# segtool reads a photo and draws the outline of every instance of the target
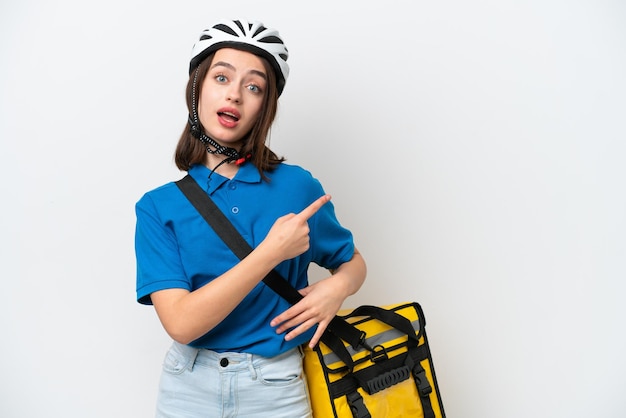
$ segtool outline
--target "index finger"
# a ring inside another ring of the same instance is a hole
[[[303,217],[306,221],[310,218],[325,204],[331,200],[331,196],[327,194],[322,196],[316,200],[298,214],[298,216]]]

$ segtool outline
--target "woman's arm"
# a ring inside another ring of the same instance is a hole
[[[282,261],[293,258],[307,251],[309,247],[309,229],[307,221],[330,199],[329,194],[321,197],[299,213],[286,215],[280,218],[274,223],[267,236],[248,256],[222,275],[197,290],[190,292],[184,289],[167,289],[152,293],[151,298],[163,327],[174,340],[185,345],[205,334],[221,322],[270,271]]]
[[[305,297],[299,302],[272,320],[271,326],[277,326],[276,333],[282,333],[293,327],[296,327],[285,335],[285,339],[290,340],[305,332],[316,324],[319,324],[317,329],[309,344],[312,348],[317,344],[326,328],[342,305],[346,298],[355,293],[362,285],[366,276],[366,263],[356,247],[353,257],[334,271],[332,276],[319,281],[299,291]]]

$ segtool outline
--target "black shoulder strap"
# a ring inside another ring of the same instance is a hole
[[[189,174],[175,183],[212,228],[240,259],[244,258],[253,250],[250,246],[208,195]],[[262,280],[266,285],[291,304],[296,304],[303,296],[274,269]],[[350,344],[356,349],[362,342],[364,337],[362,332],[342,318],[335,316],[327,328],[334,334]],[[322,339],[326,344],[327,340],[336,350],[343,351],[334,337],[326,336]],[[344,356],[336,352],[346,364],[352,363],[347,350]]]
[[[218,235],[231,249],[239,259],[243,259],[252,251],[251,247],[207,194],[189,174],[176,183],[181,190],[193,205]],[[297,303],[302,297],[298,291],[287,283],[277,271],[273,270],[263,279],[264,283],[290,303],[293,304]]]

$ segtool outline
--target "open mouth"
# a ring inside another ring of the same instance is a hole
[[[239,117],[233,113],[229,112],[218,112],[218,116],[219,116],[225,120],[229,121],[236,122],[239,120]]]

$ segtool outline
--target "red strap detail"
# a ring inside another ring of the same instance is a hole
[[[246,156],[238,159],[235,162],[236,165],[241,165],[247,161],[247,160],[251,158],[251,154],[247,154]]]

